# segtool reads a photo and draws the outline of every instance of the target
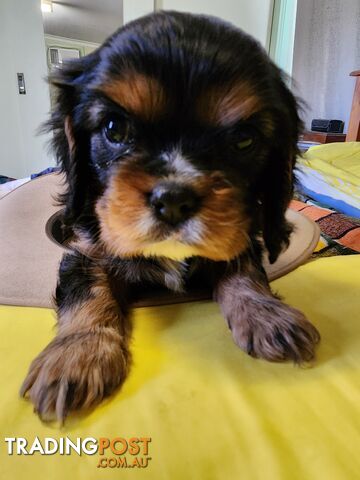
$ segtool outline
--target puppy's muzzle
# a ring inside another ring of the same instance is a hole
[[[178,184],[174,182],[161,182],[154,188],[149,197],[149,203],[154,212],[157,219],[166,223],[174,227],[179,225],[193,216],[200,209],[200,198],[191,187]]]

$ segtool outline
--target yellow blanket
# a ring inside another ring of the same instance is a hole
[[[0,477],[5,480],[120,479],[269,480],[353,480],[360,478],[360,255],[322,259],[309,263],[275,282],[272,286],[291,304],[302,309],[320,330],[322,338],[317,361],[312,369],[297,368],[289,364],[272,364],[250,358],[235,346],[215,304],[207,302],[135,310],[135,328],[133,344],[134,364],[130,377],[123,389],[105,403],[85,416],[71,417],[64,427],[43,424],[33,412],[30,404],[18,397],[18,390],[31,360],[54,335],[54,314],[51,310],[19,307],[0,307],[1,347],[1,380],[0,412],[1,438]],[[72,441],[89,437],[110,439],[150,438],[147,455],[142,451],[142,459],[151,457],[146,468],[132,467],[109,467],[125,456],[130,465],[135,457],[128,453],[118,457],[107,448],[102,457],[98,454],[42,455],[37,451],[31,455],[9,455],[4,437],[26,438],[30,446],[37,435],[43,444],[46,437],[57,439],[68,436]],[[100,459],[108,466],[97,467]]]
[[[339,142],[315,146],[309,149],[303,156],[299,158],[299,164],[311,169],[315,172],[322,175],[323,179],[330,185],[338,189],[344,193],[360,201],[360,142],[349,142],[343,143]]]

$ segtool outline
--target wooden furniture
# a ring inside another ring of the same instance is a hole
[[[337,142],[345,142],[346,136],[345,134],[341,133],[342,134],[333,133],[321,132],[307,131],[302,135],[300,136],[300,140],[305,141],[321,143],[321,144]]]
[[[350,76],[356,77],[356,82],[355,86],[353,99],[352,106],[349,123],[348,130],[346,137],[346,141],[360,141],[360,70],[350,72]]]

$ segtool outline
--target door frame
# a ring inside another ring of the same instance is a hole
[[[297,10],[297,0],[274,0],[272,24],[271,29],[269,54],[273,61],[291,77],[292,73],[295,34]]]

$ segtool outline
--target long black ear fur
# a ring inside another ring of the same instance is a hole
[[[294,171],[298,149],[297,143],[299,134],[302,129],[302,123],[298,115],[298,105],[295,98],[282,80],[279,84],[280,103],[277,113],[278,117],[276,139],[271,152],[267,168],[262,179],[262,191],[263,237],[269,256],[270,263],[274,263],[283,249],[288,246],[292,227],[285,219],[285,213],[292,197],[295,178]]]
[[[59,203],[65,206],[64,224],[69,226],[73,225],[80,216],[84,214],[83,207],[86,194],[85,190],[87,183],[86,178],[87,174],[86,163],[82,159],[86,153],[86,141],[84,134],[77,125],[76,112],[76,106],[79,102],[81,91],[88,81],[88,73],[96,60],[97,51],[85,57],[68,62],[62,67],[57,69],[50,75],[48,80],[56,89],[56,100],[49,120],[43,127],[43,131],[49,131],[53,133],[52,145],[58,164],[66,177],[66,191],[58,199]]]

